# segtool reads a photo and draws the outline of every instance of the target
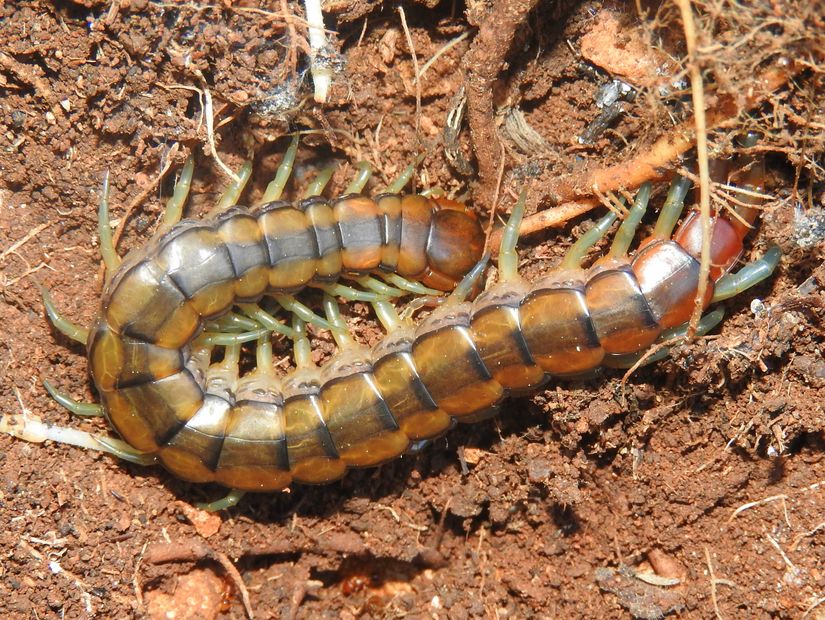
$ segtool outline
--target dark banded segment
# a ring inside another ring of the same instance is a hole
[[[316,239],[310,222],[305,213],[287,203],[278,202],[263,206],[258,217],[258,223],[263,233],[268,253],[269,271],[269,288],[275,291],[286,292],[299,290],[308,284],[316,274],[318,254]]]
[[[382,231],[382,253],[379,267],[383,272],[396,272],[402,238],[402,217],[401,196],[394,194],[382,194],[375,197],[376,204],[381,215]]]
[[[340,478],[346,470],[346,464],[339,456],[324,420],[322,407],[316,392],[294,396],[286,399],[284,407],[285,431],[290,469],[295,480],[308,483],[322,483]]]
[[[342,243],[332,207],[325,199],[316,197],[305,200],[300,203],[300,207],[306,215],[312,227],[316,245],[316,251],[318,256],[315,280],[321,282],[333,282],[339,278],[343,270],[341,251]]]
[[[348,195],[333,202],[333,212],[341,240],[341,253],[344,271],[356,274],[366,274],[378,268],[381,263],[383,241],[382,218],[376,202],[369,198],[359,195]]]
[[[639,352],[650,346],[659,336],[661,330],[641,290],[633,272],[628,265],[618,269],[611,269],[599,272],[589,278],[585,288],[586,304],[599,341],[605,352],[613,354],[625,354]]]
[[[250,300],[259,297],[267,288],[269,281],[268,269],[269,265],[268,252],[257,219],[240,209],[235,209],[219,217],[216,225],[217,231],[226,248],[236,274],[235,293],[237,300]]]

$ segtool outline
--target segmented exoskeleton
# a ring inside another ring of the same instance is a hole
[[[404,225],[399,233],[388,232],[409,203],[421,208],[423,198],[386,195],[372,199],[350,196],[332,204],[314,198],[297,205],[270,201],[254,211],[234,209],[207,221],[179,224],[124,262],[105,286],[101,308],[88,337],[88,363],[107,418],[129,447],[119,449],[119,455],[162,464],[176,476],[195,482],[214,481],[238,491],[276,491],[293,482],[320,483],[340,478],[348,467],[374,466],[402,454],[415,441],[439,436],[455,422],[477,421],[491,415],[506,395],[537,390],[548,378],[576,375],[603,365],[626,367],[635,364],[652,344],[685,331],[699,286],[702,223],[693,210],[673,234],[690,182],[676,177],[653,232],[630,257],[627,253],[650,195],[650,185],[642,186],[607,255],[586,270],[580,265],[588,248],[604,235],[617,216],[609,214],[576,243],[560,266],[532,284],[518,275],[515,247],[524,197],[515,208],[502,238],[498,282],[472,301],[465,300],[483,266],[480,262],[441,305],[417,325],[399,317],[385,299],[371,299],[389,334],[370,350],[354,342],[346,333],[333,297],[325,296],[326,323],[332,330],[341,351],[319,369],[312,363],[303,318],[295,316],[289,329],[249,302],[264,296],[291,293],[313,281],[336,278],[343,270],[364,272],[387,266],[413,276],[424,272],[426,260],[419,251],[414,269],[404,268]],[[759,212],[744,199],[731,217],[721,212],[711,219],[709,288],[702,305],[734,295],[769,276],[781,256],[776,248],[735,275],[728,274],[742,252],[742,241]],[[273,372],[270,331],[284,331],[294,339],[296,370],[282,377]],[[203,324],[221,316],[244,323],[231,307],[239,306],[259,331],[222,338],[204,332]],[[444,271],[452,280],[427,282],[448,288],[476,261],[476,248],[456,261],[457,244],[430,264],[460,264],[461,270]],[[257,369],[239,377],[240,342],[257,339]],[[752,190],[759,187],[763,170],[753,165],[740,181]],[[214,346],[227,346],[223,362],[210,363]],[[721,317],[713,312],[700,323],[700,331],[710,329]],[[441,210],[448,218],[461,211]]]

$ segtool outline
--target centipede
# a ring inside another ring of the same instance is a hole
[[[320,484],[340,479],[349,468],[373,467],[396,458],[415,445],[442,435],[457,423],[477,422],[496,414],[504,398],[538,392],[548,381],[578,376],[600,367],[627,368],[668,355],[666,346],[649,356],[650,347],[686,335],[700,287],[704,222],[695,207],[682,217],[691,181],[675,175],[652,231],[630,251],[651,195],[651,184],[640,187],[606,254],[584,267],[589,250],[611,230],[618,215],[610,211],[574,243],[559,265],[531,283],[518,272],[517,231],[525,206],[524,192],[505,224],[499,251],[497,281],[478,294],[477,283],[485,268],[484,234],[474,215],[462,204],[442,198],[400,193],[408,175],[373,197],[363,196],[364,173],[337,200],[322,199],[323,181],[316,182],[301,201],[280,200],[298,145],[294,139],[275,178],[259,205],[248,209],[234,204],[240,191],[238,181],[205,219],[178,221],[191,177],[191,161],[187,162],[156,235],[121,262],[111,246],[105,190],[100,211],[101,246],[108,271],[97,315],[88,331],[68,322],[44,293],[47,314],[59,330],[86,345],[90,374],[101,404],[78,403],[46,382],[51,395],[78,415],[103,415],[120,438],[95,438],[96,446],[133,462],[161,465],[177,478],[197,483],[217,483],[231,490],[226,498],[208,506],[213,510],[234,504],[245,492],[276,492],[296,483]],[[740,167],[736,183],[750,190],[743,199],[710,217],[710,263],[702,309],[743,292],[771,276],[782,256],[776,247],[734,272],[760,211],[757,198],[764,186],[764,162],[752,161]],[[337,301],[340,297],[370,302],[387,333],[371,348],[356,342],[348,332]],[[313,362],[307,322],[330,330],[338,350],[320,367]],[[429,315],[415,323],[409,312],[399,314],[391,299],[408,292],[438,300]],[[273,332],[292,340],[294,369],[283,375],[273,366]],[[295,297],[308,286],[323,290],[323,318]],[[706,333],[722,319],[716,309],[699,320],[698,333]],[[240,373],[242,346],[254,346],[254,369]],[[272,301],[286,311],[286,319],[272,309]]]

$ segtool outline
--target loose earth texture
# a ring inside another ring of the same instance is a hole
[[[420,452],[376,469],[354,471],[334,486],[295,486],[289,493],[247,496],[236,508],[210,515],[195,506],[223,495],[223,488],[182,483],[158,468],[142,468],[93,452],[49,442],[35,445],[0,434],[0,617],[165,617],[348,618],[465,618],[544,617],[825,618],[825,366],[822,329],[825,244],[822,16],[814,1],[692,6],[698,52],[690,64],[678,4],[626,4],[519,1],[390,4],[358,0],[334,0],[322,6],[331,44],[320,56],[335,74],[327,103],[314,103],[304,5],[289,2],[163,3],[144,0],[6,3],[0,10],[0,415],[30,414],[51,423],[105,435],[105,422],[72,417],[46,394],[41,376],[83,401],[94,402],[83,349],[57,333],[45,319],[37,283],[50,289],[58,307],[76,323],[88,325],[97,309],[102,281],[96,231],[96,207],[105,170],[110,172],[112,209],[122,254],[147,242],[188,152],[198,159],[189,215],[203,216],[229,181],[224,171],[252,158],[255,173],[243,201],[261,196],[295,130],[313,130],[303,136],[292,192],[298,194],[321,167],[340,163],[329,192],[342,192],[360,159],[373,163],[375,191],[423,152],[416,183],[467,198],[483,222],[509,210],[522,187],[528,190],[528,235],[521,240],[522,273],[531,280],[548,270],[614,198],[654,179],[654,205],[659,206],[670,171],[695,171],[690,67],[700,67],[712,158],[729,157],[743,128],[764,133],[751,155],[767,157],[770,199],[743,259],[751,260],[776,243],[785,254],[777,276],[725,304],[728,318],[712,335],[674,348],[670,358],[634,372],[606,371],[591,379],[556,383],[532,398],[509,400],[496,420],[458,428]],[[367,305],[346,302],[341,308],[356,339],[373,344],[383,333]],[[319,363],[336,350],[328,332],[318,330],[312,342]],[[737,195],[717,185],[710,198],[717,207]],[[548,228],[548,214],[559,214],[560,227]],[[291,367],[285,344],[280,370]]]

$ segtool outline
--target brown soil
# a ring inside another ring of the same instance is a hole
[[[825,361],[823,355],[822,67],[815,48],[823,26],[810,2],[777,2],[724,14],[697,7],[707,106],[754,87],[753,76],[788,57],[799,63],[794,78],[712,135],[712,153],[729,153],[737,128],[763,128],[773,196],[747,257],[778,243],[786,253],[778,276],[726,304],[729,317],[715,335],[675,349],[670,358],[633,374],[623,389],[621,372],[609,371],[586,381],[554,383],[536,396],[510,400],[497,420],[458,428],[423,451],[377,469],[352,472],[341,483],[268,496],[249,496],[237,507],[210,518],[192,505],[221,496],[221,489],[182,483],[158,468],[135,467],[79,448],[0,437],[0,610],[2,618],[96,617],[244,617],[242,599],[231,566],[238,570],[256,617],[548,617],[825,618]],[[221,9],[133,0],[60,2],[31,1],[0,7],[0,232],[1,414],[32,413],[54,424],[103,433],[104,421],[74,419],[48,397],[39,379],[43,375],[78,399],[93,401],[83,348],[56,333],[45,318],[36,282],[46,285],[67,317],[87,326],[96,312],[101,284],[95,209],[104,170],[110,170],[114,218],[135,203],[119,248],[124,252],[147,241],[175,175],[153,186],[169,156],[175,171],[191,148],[199,158],[190,214],[206,211],[227,181],[208,149],[200,88],[211,92],[219,155],[231,168],[254,156],[255,174],[246,199],[258,196],[280,160],[290,128],[315,129],[301,148],[298,179],[329,161],[371,160],[379,187],[422,151],[428,154],[417,183],[440,186],[456,196],[472,190],[477,211],[486,219],[494,195],[471,174],[481,157],[498,169],[494,142],[475,149],[465,122],[455,142],[441,136],[463,78],[461,67],[479,25],[504,17],[482,3],[407,6],[405,15],[419,67],[456,36],[470,33],[436,61],[420,81],[420,115],[416,116],[415,70],[401,19],[392,3],[340,0],[325,7],[329,24],[337,23],[341,67],[327,105],[312,104],[310,78],[296,78],[306,63],[303,20],[284,20],[283,10],[304,14],[294,2],[224,2]],[[659,94],[654,70],[678,71],[685,47],[678,13],[671,3],[640,20],[634,4],[620,5],[541,2],[518,29],[509,50],[474,51],[481,60],[508,62],[485,83],[506,162],[501,194],[506,204],[525,183],[536,196],[552,196],[548,183],[636,157],[675,124],[691,120],[690,93]],[[642,90],[590,145],[575,140],[599,114],[594,97],[611,72]],[[576,221],[562,231],[543,231],[522,241],[525,274],[532,279],[547,270],[588,222]],[[358,337],[371,341],[379,332],[370,314],[357,305],[346,309]],[[348,162],[334,177],[334,190],[342,190],[353,167]],[[512,130],[520,116],[535,133]]]

